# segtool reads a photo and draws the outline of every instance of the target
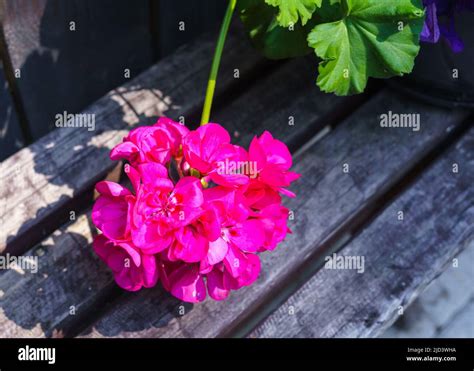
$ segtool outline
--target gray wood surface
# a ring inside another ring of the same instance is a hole
[[[164,60],[125,85],[112,91],[81,113],[95,117],[95,130],[91,131],[86,128],[59,128],[1,163],[2,182],[10,186],[0,188],[0,250],[21,253],[40,241],[66,221],[71,210],[81,210],[91,201],[92,189],[96,181],[100,180],[115,164],[108,158],[109,150],[121,140],[133,126],[153,123],[158,116],[165,115],[176,119],[182,115],[186,120],[196,119],[202,104],[214,46],[214,38],[206,38],[181,49],[171,57]],[[251,47],[240,29],[234,29],[228,40],[226,53],[223,59],[216,95],[228,94],[253,73],[255,67],[260,66],[262,59]],[[234,69],[240,70],[240,79],[234,78]]]
[[[387,331],[383,332],[379,337],[386,338],[438,338],[449,334],[453,337],[459,337],[474,338],[474,314],[473,310],[474,296],[474,244],[472,244],[456,256],[441,275],[432,282],[408,308]]]
[[[68,336],[66,330],[83,320],[86,313],[92,308],[99,309],[107,293],[107,283],[112,284],[112,278],[110,272],[104,268],[102,263],[95,255],[90,245],[95,229],[87,215],[78,216],[77,222],[58,230],[36,247],[28,251],[25,257],[38,260],[38,272],[26,270],[11,269],[0,273],[0,337],[53,337]],[[109,290],[114,290],[110,284]]]
[[[92,236],[95,230],[88,217],[82,216],[68,228],[61,228],[35,248],[26,252],[26,256],[34,255],[38,249],[45,250],[45,254],[39,258],[40,273],[21,276],[13,271],[0,277],[0,287],[3,292],[0,303],[4,315],[0,320],[0,335],[21,337],[38,336],[52,336],[59,333],[66,336],[73,334],[78,327],[87,325],[87,321],[97,314],[97,308],[103,308],[103,303],[120,293],[113,281],[109,269],[94,256],[90,245]],[[324,94],[314,87],[312,79],[313,67],[310,61],[302,59],[278,67],[266,77],[250,87],[232,103],[215,112],[216,121],[222,122],[232,132],[243,133],[234,139],[241,144],[249,142],[251,132],[260,134],[266,128],[282,138],[292,147],[296,147],[305,135],[311,135],[321,127],[331,123],[332,112],[336,111],[340,113],[351,109],[360,98],[352,99],[336,98],[330,95]],[[286,86],[275,87],[278,81],[291,81],[291,87],[300,93],[292,100],[286,100]],[[268,113],[260,107],[268,102],[281,101],[280,110]],[[288,125],[288,115],[293,112],[298,112],[301,119],[293,126]],[[36,288],[41,288],[42,294],[39,300],[33,300]],[[71,305],[76,309],[74,316],[69,314]],[[247,112],[241,112],[242,107],[247,107]],[[263,101],[255,99],[261,96]],[[312,102],[319,102],[314,107]],[[23,308],[19,312],[16,308]]]
[[[359,215],[398,180],[402,178],[426,152],[437,146],[442,139],[466,117],[466,112],[445,110],[409,101],[402,101],[398,95],[386,90],[368,102],[321,140],[311,145],[295,159],[295,171],[304,174],[292,189],[300,196],[285,203],[295,212],[295,219],[289,224],[294,233],[272,254],[262,254],[262,270],[259,279],[251,286],[232,293],[225,302],[208,301],[194,306],[182,303],[160,290],[149,290],[132,294],[126,293],[109,307],[98,321],[81,335],[88,337],[118,336],[123,337],[212,337],[232,334],[243,321],[265,311],[271,304],[271,300],[287,285],[292,283],[287,280],[309,259],[320,252],[325,243],[332,235],[344,232],[354,215]],[[416,112],[421,114],[423,126],[419,132],[403,129],[385,129],[380,127],[379,115],[389,110],[396,112]],[[345,174],[342,167],[347,162],[352,170]],[[299,114],[312,111],[313,107],[305,106]]]
[[[336,270],[322,269],[259,326],[250,336],[255,337],[371,337],[379,335],[398,318],[400,307],[405,309],[427,284],[450,264],[452,258],[465,248],[474,244],[474,128],[470,130],[460,141],[417,180],[415,184],[402,194],[356,238],[343,248],[341,253],[346,256],[365,256],[365,271],[362,275],[353,270]],[[453,164],[459,164],[459,173],[453,173]],[[398,220],[398,211],[404,211],[404,220]]]

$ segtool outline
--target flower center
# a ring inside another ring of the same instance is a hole
[[[170,217],[176,210],[178,202],[177,198],[172,195],[170,196],[163,197],[154,200],[158,202],[156,202],[152,211],[148,216],[148,218],[153,219],[158,219],[162,217]]]

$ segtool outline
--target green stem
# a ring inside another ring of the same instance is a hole
[[[201,118],[201,126],[207,124],[209,121],[211,108],[215,89],[217,76],[225,41],[229,28],[232,17],[236,4],[237,0],[229,0],[229,2],[224,18],[220,31],[219,36],[213,58],[212,65],[207,87],[204,104],[203,110]]]

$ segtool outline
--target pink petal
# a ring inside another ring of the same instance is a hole
[[[209,244],[207,239],[199,234],[194,228],[188,227],[179,229],[175,234],[176,238],[176,242],[172,245],[171,249],[172,257],[183,261],[189,263],[199,262],[207,255],[208,251],[208,246]]]
[[[140,172],[141,178],[143,183],[159,189],[163,192],[170,192],[173,188],[173,183],[168,177],[168,172],[166,168],[162,165],[158,163],[146,163],[138,166],[138,171]]]
[[[207,160],[211,159],[212,155],[216,152],[221,145],[230,142],[230,136],[226,129],[218,124],[208,123],[207,125],[201,126],[196,130],[199,134],[201,138],[202,157]]]
[[[130,180],[133,187],[136,193],[137,193],[139,188],[140,182],[140,175],[138,171],[135,168],[128,164],[127,163],[124,167],[124,171],[127,175]]]
[[[292,159],[291,154],[286,145],[282,142],[273,138],[271,134],[267,130],[260,136],[259,141],[262,147],[266,153],[266,158],[267,162],[276,165],[280,165],[282,169],[287,170],[292,166]]]
[[[268,205],[281,203],[281,197],[276,190],[259,181],[252,181],[249,186],[245,192],[245,198],[248,206],[257,209],[261,209]]]
[[[200,274],[204,275],[210,272],[215,267],[212,265],[210,265],[208,260],[207,257],[200,261],[199,272]]]
[[[231,275],[231,276],[235,278],[240,276],[244,272],[246,268],[246,257],[244,253],[237,247],[232,244],[228,244],[228,251],[226,256],[223,261],[225,266],[227,270]]]
[[[141,257],[139,252],[131,245],[129,243],[121,242],[122,243],[118,243],[118,246],[122,248],[132,259],[133,264],[138,267],[140,267],[141,263]]]
[[[186,135],[183,139],[182,146],[183,144],[183,152],[186,162],[191,167],[198,170],[202,173],[206,173],[211,170],[211,166],[208,159],[201,158],[201,139],[198,132],[193,131]]]
[[[254,219],[250,219],[243,222],[237,227],[230,230],[230,239],[232,243],[239,247],[240,250],[247,252],[256,252],[264,243],[265,238],[264,227],[260,220]]]
[[[94,237],[93,244],[93,248],[96,254],[105,262],[107,261],[107,258],[110,252],[110,248],[109,244],[111,244],[110,240],[107,239],[103,234],[99,234]]]
[[[132,194],[131,193],[128,189],[117,183],[109,181],[102,181],[97,183],[95,188],[101,195],[108,196],[118,197],[128,195]]]
[[[207,286],[209,295],[215,300],[219,301],[225,299],[229,296],[230,290],[224,288],[223,279],[223,273],[215,269],[207,274]]]
[[[206,296],[206,290],[204,281],[202,277],[199,273],[198,265],[183,265],[172,273],[169,277],[169,280],[171,284],[171,294],[181,300],[188,302],[195,303],[203,301]]]
[[[249,161],[254,161],[257,163],[257,167],[258,171],[265,167],[267,162],[266,158],[266,154],[259,141],[257,137],[254,137],[250,145],[248,158],[249,156]]]
[[[203,235],[210,241],[214,241],[220,237],[221,231],[221,227],[218,214],[216,210],[212,207],[208,207],[199,217],[198,221],[201,226],[200,230]]]
[[[224,287],[228,289],[237,289],[245,285],[249,285],[255,281],[259,274],[261,266],[260,265],[260,260],[258,255],[250,253],[246,254],[239,252],[231,243],[229,246],[229,252],[224,260],[224,264],[226,269],[224,277]]]
[[[172,128],[177,131],[179,135],[181,138],[188,134],[189,130],[185,125],[178,122],[176,122],[170,119],[165,117],[160,117],[155,125],[156,126],[160,126],[170,128]]]
[[[142,288],[143,284],[143,280],[141,275],[141,271],[137,268],[132,266],[130,269],[125,269],[118,273],[114,274],[115,281],[120,287],[128,291],[137,291]]]
[[[191,208],[200,207],[203,203],[203,199],[202,186],[200,180],[191,176],[187,176],[189,177],[184,177],[179,180],[175,187],[173,194],[179,196],[179,203]]]
[[[229,187],[243,185],[249,183],[249,178],[246,172],[250,169],[247,153],[242,147],[230,144],[223,144],[212,154],[213,169],[210,174],[211,178],[215,183]]]
[[[124,199],[112,197],[99,196],[94,205],[91,216],[93,222],[99,230],[103,232],[105,236],[113,240],[121,240],[126,237],[128,213],[128,202]]]
[[[156,225],[149,223],[142,223],[136,228],[132,229],[132,239],[134,244],[148,254],[154,254],[160,252],[164,250],[171,244],[172,240],[171,236],[167,234],[167,235],[159,235]]]
[[[130,256],[124,250],[117,246],[113,245],[109,245],[110,247],[110,251],[106,263],[113,272],[117,274],[125,270],[129,270],[132,267],[136,267],[133,262]]]
[[[281,193],[286,196],[290,198],[295,198],[296,196],[296,194],[286,189],[282,188],[279,189],[280,193]]]
[[[247,254],[247,262],[245,272],[239,278],[239,283],[244,286],[251,285],[258,277],[261,269],[261,265],[259,256],[255,254]]]
[[[225,223],[229,220],[236,221],[234,222],[246,220],[249,214],[249,209],[244,204],[244,198],[241,193],[235,190],[220,186],[219,186],[204,190],[205,199],[209,206],[215,209],[220,219],[220,223]]]
[[[224,239],[220,238],[217,239],[217,240],[213,242],[209,242],[209,248],[207,256],[207,260],[210,265],[214,265],[220,262],[224,259],[227,254],[228,250],[228,244]]]
[[[143,255],[142,258],[143,286],[148,287],[152,287],[156,285],[159,275],[159,271],[157,265],[156,257],[153,255]]]
[[[184,264],[182,263],[176,263],[167,261],[163,258],[163,254],[160,254],[160,258],[158,260],[157,265],[159,273],[158,275],[163,286],[166,291],[170,291],[171,289],[171,283],[169,279],[170,275],[180,266]]]
[[[133,143],[128,141],[121,143],[116,146],[111,150],[110,155],[110,159],[112,160],[116,160],[125,159],[130,161],[134,155],[138,153],[139,151],[138,147]]]

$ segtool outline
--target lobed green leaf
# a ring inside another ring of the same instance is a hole
[[[322,59],[319,68],[317,83],[323,91],[336,93],[338,95],[348,95],[362,92],[365,88],[369,77],[386,78],[393,76],[399,76],[412,71],[415,59],[419,51],[419,37],[423,24],[423,8],[420,0],[341,0],[339,5],[342,16],[340,20],[316,25],[308,36],[308,43],[315,51],[316,55]]]
[[[291,25],[295,25],[300,18],[302,25],[305,25],[312,16],[317,7],[321,7],[322,0],[265,0],[266,3],[272,6],[279,8],[279,12],[277,16],[277,20],[280,26],[287,27]]]

